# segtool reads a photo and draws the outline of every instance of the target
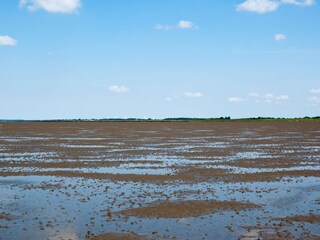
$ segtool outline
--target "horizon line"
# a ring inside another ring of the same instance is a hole
[[[206,118],[202,117],[179,117],[157,118],[137,118],[133,117],[125,118],[69,118],[63,119],[65,118],[57,119],[31,119],[33,120],[27,119],[0,119],[0,122],[118,122],[122,121],[127,122],[150,121],[148,122],[157,121],[223,121],[246,120],[309,120],[320,120],[320,116],[315,116],[311,117],[307,116],[303,117],[260,117],[262,116],[256,117],[233,118],[229,117],[210,117]]]

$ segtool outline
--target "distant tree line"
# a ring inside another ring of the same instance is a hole
[[[209,121],[226,120],[231,120],[231,117],[227,116],[229,117],[210,118],[189,118],[185,117],[171,118],[164,118],[163,121]]]
[[[5,119],[0,119],[0,122],[146,122],[151,121],[149,122],[164,121],[252,121],[250,120],[257,121],[282,121],[295,120],[297,121],[320,120],[320,116],[311,117],[307,116],[306,116],[302,118],[283,118],[265,117],[261,117],[241,118],[233,119],[229,116],[225,117],[211,118],[194,118],[186,117],[166,118],[162,119],[140,118],[111,118],[93,119],[95,118],[89,119],[80,119],[82,118],[74,119],[63,119],[41,120],[33,120],[13,119],[9,120]]]

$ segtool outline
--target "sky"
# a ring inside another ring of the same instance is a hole
[[[320,7],[317,0],[114,0],[0,0],[0,119],[26,119],[121,118],[214,117],[229,116],[233,118],[252,117],[299,117],[320,115]]]

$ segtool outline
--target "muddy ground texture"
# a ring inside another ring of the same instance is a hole
[[[0,123],[0,239],[222,239],[320,239],[320,122],[270,121],[261,122],[249,121],[245,122],[110,122]]]

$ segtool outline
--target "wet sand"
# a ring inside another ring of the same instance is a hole
[[[0,199],[0,239],[59,239],[250,239],[320,238],[319,214],[320,168],[320,122],[270,121],[251,121],[247,122],[94,122],[54,123],[0,123],[0,187],[2,193]]]

